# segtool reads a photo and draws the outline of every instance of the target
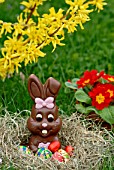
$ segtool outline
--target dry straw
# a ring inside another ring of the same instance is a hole
[[[70,117],[64,117],[63,120],[63,124],[61,132],[59,133],[59,137],[61,141],[63,147],[67,145],[72,145],[74,148],[74,154],[66,164],[64,163],[59,163],[55,161],[50,160],[44,160],[31,154],[29,155],[22,153],[18,150],[18,146],[19,146],[21,142],[27,142],[29,137],[30,137],[30,133],[26,127],[26,123],[27,119],[19,115],[21,114],[16,114],[10,115],[7,111],[5,115],[6,116],[0,117],[0,158],[2,158],[3,164],[6,166],[4,167],[8,167],[12,164],[16,169],[23,170],[59,170],[57,169],[64,170],[87,170],[94,169],[98,170],[99,169],[97,168],[102,166],[102,162],[104,158],[105,157],[112,156],[110,155],[114,153],[114,143],[113,145],[111,144],[112,138],[113,138],[109,132],[104,129],[102,131],[97,128],[87,130],[87,122],[85,125],[85,121],[82,121],[80,117],[75,113]]]

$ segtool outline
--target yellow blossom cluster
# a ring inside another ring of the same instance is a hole
[[[0,3],[2,3],[6,0],[0,0]]]
[[[15,23],[7,23],[0,20],[0,36],[1,38],[4,34],[8,37],[4,42],[4,46],[1,50],[2,56],[2,58],[0,58],[0,78],[1,76],[4,80],[8,74],[13,74],[16,68],[16,72],[18,72],[18,68],[21,67],[21,63],[24,62],[25,66],[29,63],[38,61],[38,57],[44,57],[45,55],[46,54],[42,52],[43,47],[49,45],[51,42],[53,46],[53,50],[55,50],[56,46],[59,45],[61,46],[64,45],[61,41],[65,38],[64,34],[64,30],[67,29],[69,33],[73,32],[78,29],[76,29],[79,24],[82,30],[83,29],[84,29],[83,25],[85,22],[90,20],[89,13],[93,12],[96,8],[98,11],[103,10],[103,6],[107,3],[103,0],[65,0],[65,1],[67,5],[68,3],[69,7],[65,12],[63,9],[60,9],[56,12],[54,8],[55,7],[51,7],[48,14],[43,14],[41,18],[38,13],[38,9],[39,5],[42,5],[45,0],[27,0],[29,1],[24,1],[20,3],[25,6],[25,7],[23,11],[17,18],[17,22]],[[33,16],[32,18],[33,15],[38,19],[34,21]],[[7,35],[8,32],[8,36]]]

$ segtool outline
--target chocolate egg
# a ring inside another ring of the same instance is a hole
[[[63,158],[65,163],[69,160],[70,156],[69,155],[65,150],[61,149],[59,149],[58,152],[59,153],[61,154]]]
[[[65,151],[71,156],[73,155],[73,152],[74,148],[70,145],[69,145],[65,147]]]
[[[34,154],[44,159],[47,159],[52,157],[52,152],[49,150],[45,148],[39,148],[36,154]]]
[[[61,145],[59,141],[53,141],[53,143],[52,141],[48,147],[48,149],[54,153],[54,152],[58,151]]]
[[[56,160],[60,162],[64,162],[64,158],[63,157],[59,152],[55,152],[52,157],[53,160]]]
[[[29,148],[25,146],[19,146],[19,151],[20,151],[26,154],[30,154],[31,152]]]

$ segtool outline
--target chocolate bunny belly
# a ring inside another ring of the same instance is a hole
[[[57,136],[53,136],[45,137],[46,138],[39,136],[34,135],[30,138],[29,143],[29,147],[34,153],[37,152],[38,148],[43,147],[48,148],[48,147],[52,141],[58,141],[59,140]]]

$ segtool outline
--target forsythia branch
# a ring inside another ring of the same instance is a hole
[[[103,0],[65,0],[66,4],[70,5],[66,12],[64,10],[60,9],[56,13],[54,7],[50,8],[49,10],[49,14],[43,14],[42,17],[39,17],[38,10],[38,6],[43,4],[43,1],[47,1],[45,0],[29,0],[27,1],[23,1],[22,3],[25,7],[25,8],[22,13],[18,16],[17,21],[18,22],[13,24],[11,23],[7,23],[0,20],[0,37],[1,37],[10,33],[10,36],[7,36],[7,40],[4,41],[4,46],[1,50],[1,52],[3,56],[0,60],[0,76],[4,79],[6,78],[7,74],[13,74],[16,68],[16,72],[18,72],[18,68],[21,67],[21,63],[24,62],[26,67],[27,63],[37,62],[39,56],[40,57],[44,57],[45,55],[42,51],[43,47],[49,45],[51,42],[54,48],[53,50],[55,50],[56,46],[59,45],[61,46],[64,45],[61,41],[65,38],[64,34],[64,30],[67,29],[69,33],[73,32],[77,30],[76,28],[79,24],[82,30],[83,28],[84,30],[83,24],[91,19],[89,17],[89,13],[90,13],[94,11],[94,9],[98,9],[98,11],[103,10],[103,6],[107,3]],[[37,23],[33,20],[32,16],[38,17],[37,18]]]

